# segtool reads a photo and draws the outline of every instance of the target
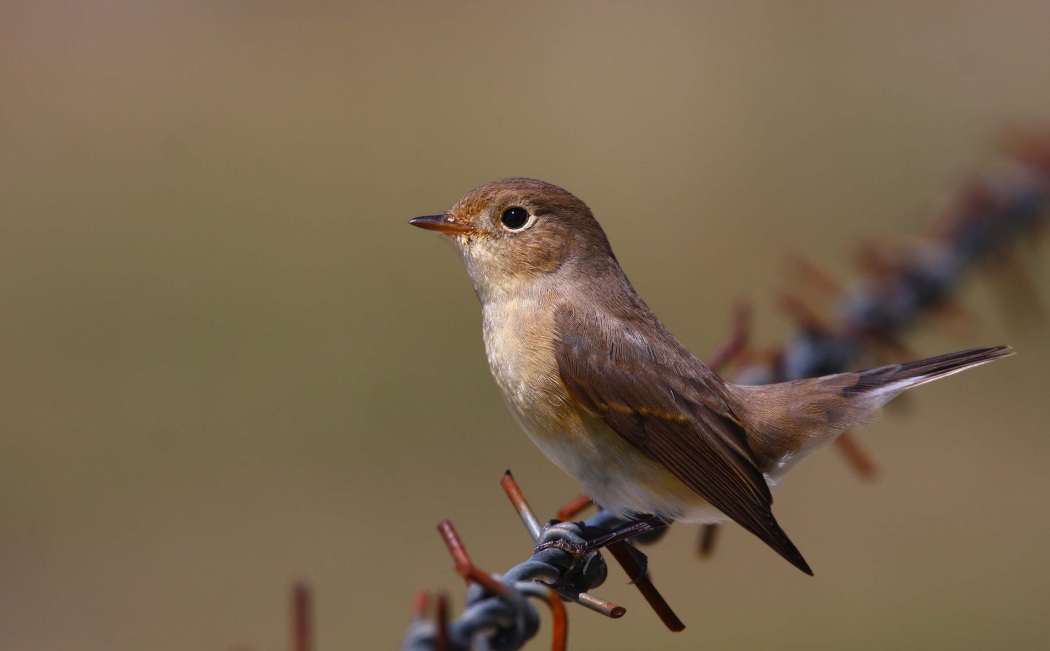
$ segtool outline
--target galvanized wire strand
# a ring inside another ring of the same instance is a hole
[[[1021,149],[994,162],[980,175],[966,182],[948,201],[924,239],[913,246],[883,253],[882,265],[837,292],[833,317],[825,324],[803,323],[790,334],[773,360],[740,368],[733,381],[744,384],[758,384],[809,378],[856,369],[867,356],[877,353],[881,345],[892,345],[927,314],[948,304],[969,273],[983,263],[1009,257],[1025,235],[1034,235],[1050,214],[1050,134],[1035,134],[1024,141]]]
[[[561,599],[581,603],[612,617],[622,616],[624,609],[587,595],[588,591],[601,585],[607,577],[607,566],[600,553],[592,552],[579,561],[567,552],[552,547],[535,553],[527,560],[509,569],[502,575],[489,575],[506,589],[498,591],[475,583],[468,588],[465,609],[456,619],[447,624],[446,649],[456,651],[474,648],[484,651],[510,651],[521,648],[538,630],[539,616],[530,599],[542,599],[555,608],[551,601]],[[547,542],[557,538],[578,544],[597,537],[623,522],[600,511],[587,521],[579,523],[557,523],[544,527],[537,542]],[[441,651],[437,622],[418,618],[410,624],[402,643],[402,651]]]

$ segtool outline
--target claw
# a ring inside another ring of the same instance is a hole
[[[607,568],[599,550],[600,546],[594,546],[587,536],[588,532],[592,535],[597,529],[578,523],[551,521],[543,529],[534,549],[534,555],[547,551],[554,550],[562,552],[568,556],[568,564],[563,564],[564,559],[548,558],[548,562],[565,566],[563,585],[556,588],[574,589],[583,585],[588,590],[603,583],[607,575]]]

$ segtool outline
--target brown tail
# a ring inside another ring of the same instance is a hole
[[[997,346],[958,352],[899,365],[891,365],[854,373],[845,373],[786,383],[761,386],[728,385],[737,400],[740,416],[748,435],[748,443],[756,455],[762,471],[775,478],[780,476],[811,452],[834,440],[843,431],[866,424],[877,418],[884,404],[907,389],[1014,354],[1010,346]]]
[[[855,374],[857,378],[856,383],[843,389],[844,395],[859,394],[886,394],[885,402],[907,389],[983,364],[1015,354],[1010,346],[995,346],[962,351],[902,364],[880,367]]]

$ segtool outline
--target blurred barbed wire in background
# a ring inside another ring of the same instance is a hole
[[[912,356],[902,337],[922,319],[934,314],[948,317],[964,312],[955,299],[966,277],[978,269],[986,269],[1002,286],[999,295],[1010,316],[1042,316],[1042,306],[1021,254],[1021,246],[1033,244],[1050,215],[1050,131],[1044,129],[1016,130],[1004,138],[1000,157],[965,181],[948,196],[921,237],[896,244],[865,239],[857,251],[859,278],[843,286],[805,258],[794,261],[805,293],[816,295],[812,301],[801,292],[781,291],[781,304],[797,324],[780,345],[760,349],[749,345],[749,310],[738,307],[730,337],[708,360],[713,369],[730,369],[734,383],[759,384],[796,380],[852,370],[862,364]],[[588,593],[603,583],[608,571],[600,552],[591,552],[579,564],[565,551],[547,548],[501,575],[489,574],[474,566],[450,521],[438,525],[459,573],[468,583],[465,611],[455,619],[449,617],[447,597],[439,594],[431,619],[428,593],[419,593],[402,647],[404,651],[456,651],[473,648],[506,651],[520,648],[539,631],[539,616],[529,599],[543,600],[552,610],[553,650],[566,649],[568,622],[561,600],[572,601],[610,617],[621,617],[626,610]],[[582,522],[567,522],[590,503],[585,497],[572,500],[547,527],[541,526],[508,470],[502,485],[537,544],[559,537],[575,542],[594,540],[623,522],[602,511]],[[647,577],[646,558],[632,543],[654,541],[659,535],[641,541],[621,542],[608,548],[670,631],[685,628]],[[875,466],[848,432],[835,443],[861,476],[871,476]],[[713,550],[715,524],[703,529],[699,551],[705,556]],[[828,310],[812,306],[815,301],[831,306]]]

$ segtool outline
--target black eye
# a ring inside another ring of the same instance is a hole
[[[512,207],[505,210],[501,216],[501,221],[508,229],[517,230],[523,227],[529,220],[529,214],[524,208],[518,207]]]

